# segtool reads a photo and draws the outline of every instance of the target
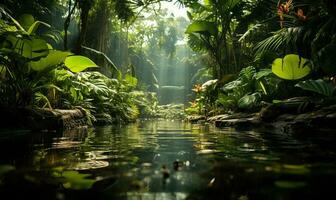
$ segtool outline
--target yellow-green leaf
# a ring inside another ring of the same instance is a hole
[[[86,189],[90,189],[96,180],[88,178],[90,175],[91,174],[80,174],[79,172],[75,171],[66,171],[62,173],[62,177],[64,177],[66,182],[64,183],[63,184],[64,187],[68,189],[73,189],[77,190]]]
[[[136,86],[138,82],[137,78],[132,76],[133,75],[127,74],[125,76],[125,80],[127,83],[128,84],[132,87],[135,87]]]
[[[303,78],[308,75],[311,71],[311,68],[309,67],[308,60],[301,58],[297,55],[293,54],[288,54],[290,55],[286,55],[283,59],[279,58],[275,59],[272,65],[272,72],[279,77],[284,79],[291,80],[297,80]]]
[[[59,64],[63,63],[67,56],[68,56],[72,53],[67,52],[57,51],[50,51],[50,52],[46,57],[41,59],[37,61],[33,61],[29,62],[29,64],[30,68],[36,71],[40,71],[44,70],[48,68],[54,67],[56,68]]]
[[[83,71],[88,68],[97,67],[98,67],[92,60],[86,57],[82,56],[70,56],[66,58],[65,62],[65,66],[69,68],[72,72],[79,72]]]

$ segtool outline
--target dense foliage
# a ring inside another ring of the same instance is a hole
[[[215,80],[213,86],[209,88],[205,87],[206,83],[202,85],[195,85],[194,90],[197,96],[196,100],[187,111],[191,114],[212,114],[234,111],[258,111],[263,101],[272,103],[282,99],[298,96],[309,96],[313,99],[333,99],[334,87],[334,71],[332,51],[335,44],[335,1],[311,1],[307,0],[295,1],[291,0],[285,1],[245,1],[227,0],[219,4],[215,1],[204,1],[204,3],[197,3],[192,7],[194,12],[190,13],[192,22],[187,29],[190,43],[194,48],[207,51],[216,62],[212,69]],[[231,66],[237,66],[234,55],[244,61],[238,66],[243,68],[235,80],[228,82],[229,73],[235,72]],[[217,54],[223,55],[219,60]],[[249,53],[248,57],[240,57]]]
[[[234,111],[258,111],[264,102],[271,102],[297,96],[306,96],[333,99],[334,85],[336,72],[334,64],[336,18],[335,0],[314,1],[310,0],[202,0],[183,0],[169,1],[187,9],[188,19],[171,15],[165,10],[160,8],[160,0],[127,0],[123,1],[111,0],[69,0],[51,1],[35,0],[30,4],[20,1],[5,0],[1,8],[0,34],[1,44],[0,58],[1,92],[1,107],[21,107],[68,108],[79,106],[84,108],[92,120],[115,121],[129,121],[141,116],[151,117],[155,115],[159,103],[184,103],[192,100],[192,105],[187,109],[187,113],[211,115]]]
[[[2,8],[3,17],[0,22],[1,28],[1,50],[0,58],[1,62],[0,69],[1,74],[0,97],[0,107],[5,108],[38,107],[51,109],[56,108],[62,109],[69,108],[80,107],[85,110],[90,122],[102,122],[106,123],[117,122],[124,122],[135,120],[141,113],[145,116],[152,116],[154,112],[156,101],[156,96],[150,93],[138,92],[133,92],[137,85],[137,79],[129,74],[127,74],[123,77],[119,75],[118,79],[113,79],[109,78],[97,71],[87,71],[88,68],[97,68],[97,65],[87,57],[76,55],[68,51],[62,51],[54,49],[48,39],[58,37],[44,32],[38,32],[38,27],[43,25],[51,29],[50,25],[44,22],[35,20],[33,16],[28,14],[21,15],[17,21]]]

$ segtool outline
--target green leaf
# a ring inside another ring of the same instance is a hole
[[[29,36],[30,35],[34,34],[39,26],[39,25],[43,25],[49,28],[51,27],[50,25],[44,22],[40,21],[35,21],[29,28],[27,32],[28,32]]]
[[[270,69],[261,69],[260,71],[254,74],[255,79],[258,80],[271,74],[272,74],[272,70]]]
[[[263,93],[265,94],[263,95],[268,95],[268,93],[264,84],[262,81],[259,81],[259,84],[261,88]]]
[[[138,86],[137,85],[138,81],[137,78],[132,76],[133,75],[127,74],[126,73],[125,78],[126,83],[132,87]]]
[[[290,55],[286,55],[283,59],[279,58],[275,59],[272,65],[272,72],[279,77],[283,79],[291,80],[295,80],[303,78],[308,75],[311,71],[311,69],[308,65],[308,60],[301,58],[297,55],[293,54],[288,54]]]
[[[230,92],[234,90],[236,88],[243,85],[242,81],[240,80],[236,80],[232,81],[226,84],[222,87],[222,90],[225,92]]]
[[[48,56],[37,61],[32,61],[27,64],[31,67],[30,68],[36,71],[40,71],[44,70],[48,68],[52,68],[52,69],[56,68],[59,64],[63,63],[67,57],[68,56],[72,54],[68,52],[56,51],[49,51],[51,52],[47,55]]]
[[[46,41],[42,39],[32,39],[31,42],[31,58],[34,59],[47,56],[49,53],[49,49],[48,45]]]
[[[244,68],[240,71],[239,75],[240,79],[244,82],[250,82],[255,74],[256,72],[256,71],[255,67],[251,66]]]
[[[42,107],[44,108],[44,107],[48,106],[49,109],[52,109],[52,107],[49,100],[47,96],[46,96],[40,92],[36,92],[35,95],[35,100],[38,102],[44,102],[45,104],[46,105]]]
[[[66,178],[65,179],[65,181],[63,184],[64,187],[68,189],[82,190],[83,189],[90,189],[92,186],[96,181],[93,179],[86,178],[90,176],[90,174],[80,174],[79,172],[75,171],[66,171],[62,173],[62,177]]]
[[[88,68],[98,67],[92,60],[86,57],[82,56],[70,56],[65,59],[65,66],[71,70],[73,72],[79,72],[83,71]]]
[[[19,24],[27,31],[28,29],[29,31],[29,29],[35,21],[34,17],[32,15],[28,14],[24,14],[18,17],[18,19]]]
[[[204,5],[209,6],[213,5],[213,2],[210,0],[203,0],[204,4]]]
[[[249,110],[247,109],[252,109],[258,106],[261,100],[261,96],[260,93],[256,92],[258,93],[254,93],[250,95],[246,95],[241,98],[238,102],[238,106],[240,109],[244,109]]]
[[[319,80],[308,80],[300,82],[295,85],[296,87],[300,87],[301,89],[311,91],[325,96],[330,97],[333,95],[334,87],[330,84],[321,79],[317,79]]]
[[[186,33],[190,34],[193,33],[208,34],[213,35],[217,35],[218,30],[215,24],[216,23],[204,21],[195,21],[188,26],[186,30]]]
[[[22,56],[26,58],[35,60],[48,55],[49,51],[49,49],[46,41],[42,39],[25,39],[19,38],[14,35],[8,35],[6,39],[6,41],[8,45],[5,46],[6,49],[21,55]]]
[[[47,46],[49,50],[53,50],[53,48],[51,44],[47,43]]]
[[[6,67],[1,65],[0,66],[0,79],[3,78],[5,78],[6,72]]]

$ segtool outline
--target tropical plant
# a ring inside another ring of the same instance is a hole
[[[256,73],[256,69],[254,67],[250,66],[242,69],[237,79],[226,84],[222,87],[222,92],[223,94],[219,96],[217,103],[219,107],[224,107],[224,109],[229,110],[236,110],[238,107],[238,103],[244,96],[249,94],[255,90],[255,83],[254,74]]]
[[[250,111],[254,111],[260,108],[260,101],[271,101],[275,98],[282,98],[283,88],[286,88],[282,83],[284,82],[275,76],[270,69],[260,69],[258,70],[252,66],[240,70],[242,71],[239,74],[238,78],[228,83],[223,86],[216,102],[218,109],[221,109],[225,111],[234,111],[239,110]],[[289,89],[287,88],[287,93],[289,93]]]
[[[187,14],[192,22],[187,28],[186,33],[188,34],[190,46],[195,50],[206,50],[216,63],[213,67],[212,71],[215,78],[219,78],[229,72],[235,72],[239,66],[237,65],[236,54],[234,47],[234,29],[235,25],[234,23],[236,16],[240,14],[239,5],[244,1],[240,0],[235,0],[215,1],[209,0],[211,1],[204,1],[204,4],[198,3],[193,3],[190,7],[193,11]]]
[[[325,81],[321,79],[317,79],[319,80],[310,80],[302,81],[296,84],[295,86],[300,88],[304,90],[310,91],[315,93],[320,94],[327,97],[331,97],[332,96],[335,89],[335,87]]]
[[[50,81],[54,75],[53,70],[64,66],[70,70],[77,72],[82,71],[90,67],[98,67],[90,59],[80,56],[72,56],[70,52],[63,52],[55,50],[40,36],[36,34],[38,26],[42,24],[49,27],[49,25],[40,21],[35,21],[31,15],[24,15],[20,17],[21,23],[13,18],[6,12],[2,10],[4,14],[5,18],[1,19],[1,26],[5,29],[0,34],[1,40],[0,59],[2,67],[1,94],[2,92],[1,104],[4,106],[25,106],[32,105],[35,96],[38,102],[43,101],[50,107],[52,107],[47,97],[46,93],[57,90],[60,91],[62,90]]]
[[[279,77],[285,79],[290,80],[294,80],[301,79],[307,76],[311,71],[311,66],[308,60],[305,59],[300,57],[299,55],[289,54],[290,55],[286,55],[283,59],[279,58],[275,59],[272,65],[272,72]]]
[[[279,1],[277,6],[274,2],[274,7],[276,7],[277,12],[272,14],[280,18],[280,25],[277,30],[275,30],[265,39],[264,39],[255,46],[256,54],[259,55],[271,51],[275,52],[283,56],[293,53],[310,60],[314,65],[314,70],[322,74],[329,76],[333,76],[335,73],[335,69],[333,65],[334,56],[331,56],[334,49],[335,41],[335,32],[336,30],[334,24],[336,23],[334,14],[335,8],[330,1],[311,1],[307,0],[298,2],[290,0],[284,2]],[[270,24],[271,20],[267,20],[264,24]]]
[[[262,95],[258,92],[252,94],[248,94],[242,97],[237,103],[239,109],[245,110],[252,111],[260,106],[261,99]]]

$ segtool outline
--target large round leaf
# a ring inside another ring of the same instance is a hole
[[[97,67],[98,67],[92,60],[86,57],[82,56],[70,56],[66,58],[65,62],[65,66],[69,68],[72,72],[79,72],[83,71],[88,68]]]
[[[311,71],[310,67],[308,66],[308,62],[306,59],[302,58],[297,55],[293,54],[288,54],[290,55],[286,55],[283,59],[279,58],[275,59],[272,65],[272,72],[279,77],[284,79],[291,80],[295,80],[300,79],[308,75]]]

